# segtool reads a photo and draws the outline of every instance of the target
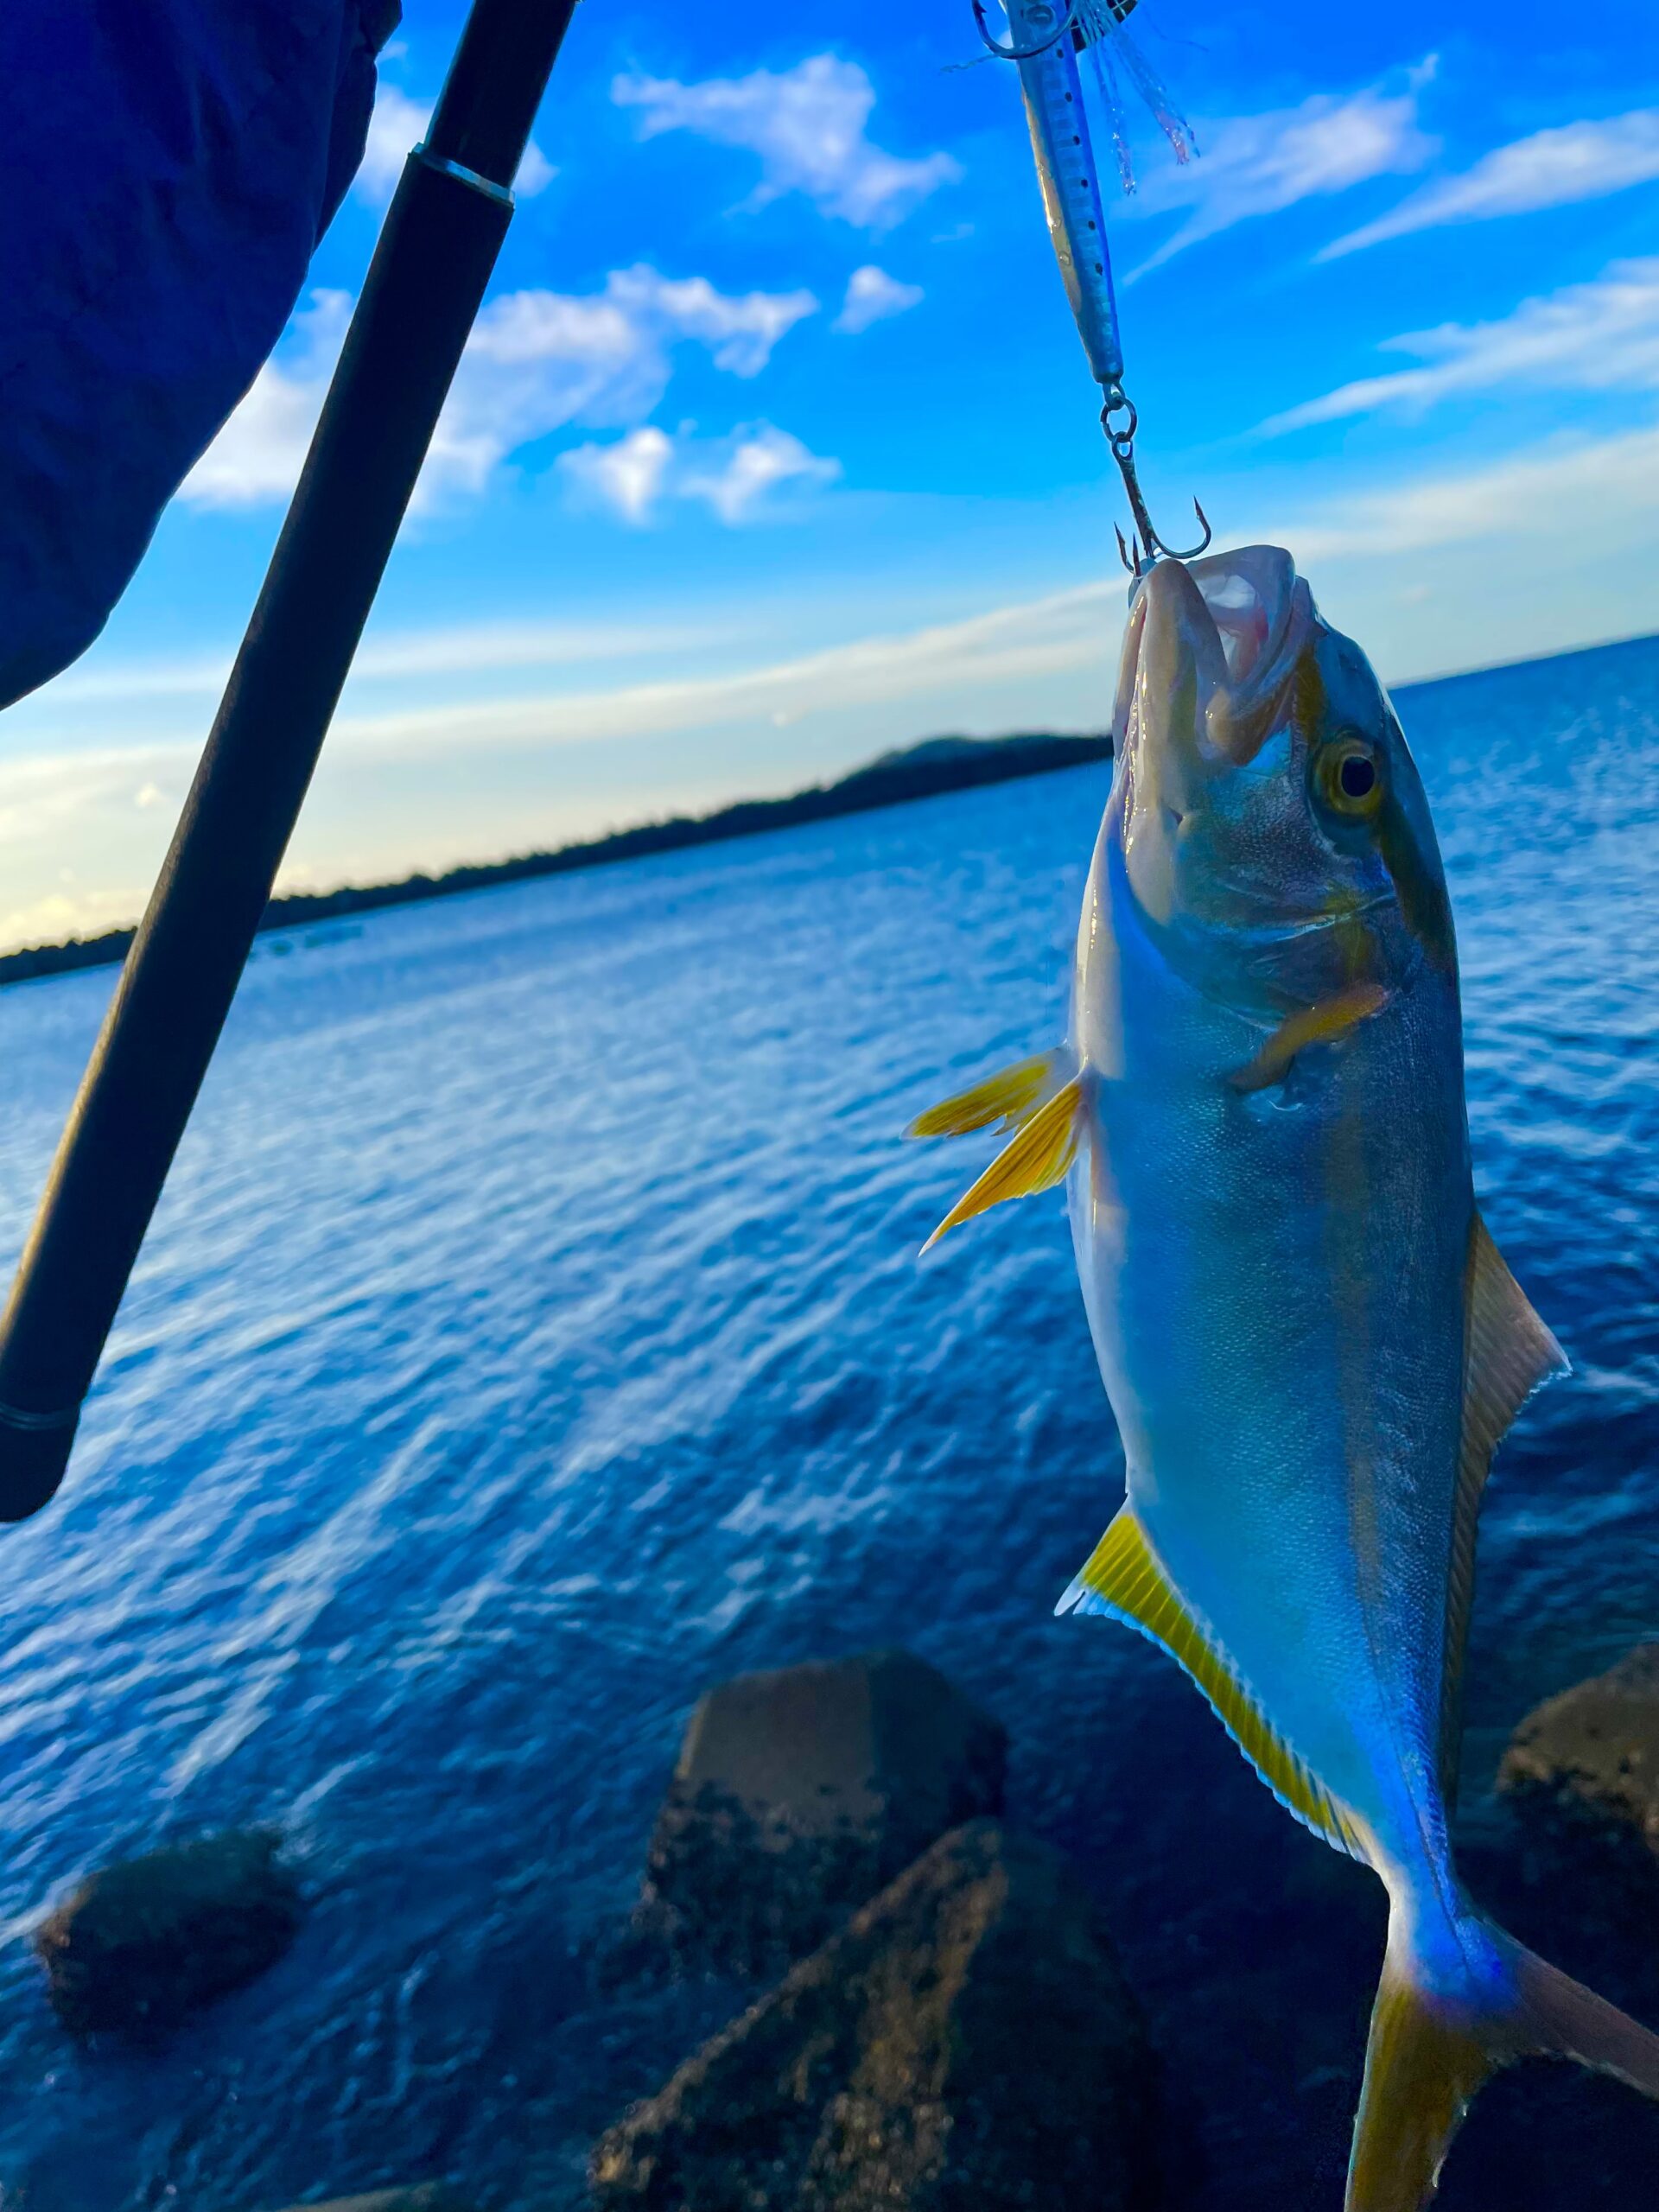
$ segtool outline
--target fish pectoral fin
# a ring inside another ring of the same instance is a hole
[[[1012,1129],[1027,1122],[1076,1071],[1075,1056],[1065,1046],[1014,1063],[967,1090],[947,1098],[915,1119],[906,1132],[912,1138],[953,1136],[997,1124]]]
[[[1449,1803],[1454,1802],[1460,1738],[1462,1667],[1473,1586],[1478,1521],[1482,1496],[1496,1448],[1527,1400],[1543,1382],[1567,1371],[1569,1363],[1557,1340],[1527,1299],[1477,1211],[1473,1218],[1465,1273],[1464,1378],[1459,1474],[1455,1495],[1447,1604],[1440,1747],[1442,1788]]]
[[[1358,1824],[1279,1734],[1239,1678],[1230,1659],[1190,1611],[1160,1564],[1131,1505],[1125,1503],[1056,1608],[1057,1612],[1097,1613],[1122,1619],[1156,1643],[1177,1661],[1207,1698],[1233,1739],[1276,1797],[1307,1827],[1348,1856],[1366,1861],[1368,1855]]]
[[[1075,1076],[1031,1116],[935,1230],[922,1249],[926,1252],[953,1227],[1001,1202],[1048,1190],[1063,1180],[1077,1153],[1082,1094],[1081,1078]]]
[[[1309,1045],[1338,1040],[1381,1009],[1391,995],[1384,985],[1373,982],[1358,983],[1288,1015],[1270,1035],[1250,1061],[1229,1075],[1230,1087],[1243,1093],[1259,1090],[1283,1079],[1297,1053]]]

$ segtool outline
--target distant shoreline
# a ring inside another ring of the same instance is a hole
[[[836,781],[773,799],[739,801],[708,815],[639,825],[593,840],[485,864],[459,867],[436,877],[417,873],[396,882],[276,897],[268,904],[260,925],[262,933],[752,836],[770,830],[826,820],[912,800],[1055,771],[1110,757],[1110,736],[1020,734],[996,739],[936,738],[884,756]],[[0,955],[0,987],[123,962],[137,932],[129,928]]]

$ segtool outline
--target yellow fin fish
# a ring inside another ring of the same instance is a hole
[[[1495,1448],[1529,1395],[1567,1363],[1487,1233],[1475,1203],[1465,1113],[1455,939],[1436,840],[1421,779],[1389,702],[1359,648],[1325,626],[1287,552],[1263,545],[1205,558],[1160,560],[1135,586],[1117,699],[1114,778],[1084,900],[1067,1045],[920,1118],[921,1135],[1007,1124],[1015,1135],[935,1235],[994,1203],[1067,1179],[1075,1249],[1098,1363],[1125,1446],[1128,1498],[1058,1608],[1117,1618],[1154,1639],[1183,1666],[1273,1792],[1306,1825],[1381,1877],[1392,1909],[1347,2183],[1346,2212],[1421,2212],[1468,2101],[1495,2070],[1529,2053],[1568,2056],[1659,2098],[1659,2038],[1522,1948],[1479,1912],[1459,1881],[1448,1836],[1480,1497]]]

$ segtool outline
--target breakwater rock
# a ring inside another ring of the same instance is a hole
[[[1516,1730],[1499,1769],[1498,1788],[1523,1807],[1574,1829],[1601,1828],[1610,1840],[1637,1845],[1659,1859],[1659,1643],[1637,1646],[1607,1673],[1588,1680],[1539,1706]]]
[[[1143,2212],[1156,2201],[1153,2177],[1154,2070],[1143,2025],[1094,1903],[1058,1853],[981,1819],[945,1835],[775,1988],[688,2061],[663,2089],[601,2139],[592,2158],[592,2186],[599,2212],[1003,2212],[1060,2203],[1090,2212]]]
[[[759,1979],[810,1951],[945,1831],[1002,1808],[1007,1735],[931,1665],[900,1649],[736,1677],[709,1691],[695,1709],[652,1840],[633,1938],[687,1967],[709,1967]]]
[[[296,1880],[277,1859],[276,1839],[259,1832],[230,1832],[156,1852],[100,1870],[86,1878],[35,1931],[35,1947],[47,1970],[49,2001],[65,2026],[80,2036],[113,2030],[150,2034],[165,2032],[200,2006],[245,1984],[283,1955],[298,1928],[301,1911]]]

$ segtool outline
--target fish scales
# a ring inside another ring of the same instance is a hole
[[[1566,1363],[1485,1232],[1475,1202],[1465,1103],[1455,936],[1427,797],[1391,707],[1359,648],[1323,622],[1287,552],[1254,546],[1202,560],[1162,560],[1135,581],[1116,698],[1115,774],[1083,901],[1067,1041],[922,1117],[925,1134],[1011,1124],[1015,1135],[938,1233],[991,1205],[1065,1179],[1079,1277],[1099,1366],[1125,1446],[1126,1502],[1060,1605],[1124,1618],[1177,1656],[1281,1801],[1384,1880],[1392,1908],[1345,2199],[1348,2212],[1419,2212],[1470,2097],[1496,2069],[1530,2052],[1569,2056],[1659,2096],[1659,2039],[1515,1943],[1473,1906],[1455,1873],[1447,1810],[1461,1724],[1460,1683],[1479,1497],[1493,1449],[1529,1393]]]

